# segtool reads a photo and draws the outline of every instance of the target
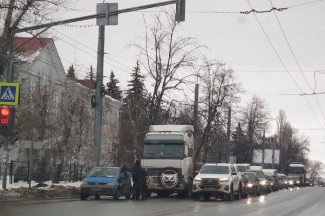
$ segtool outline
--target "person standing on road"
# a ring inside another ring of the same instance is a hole
[[[147,197],[147,192],[146,187],[147,189],[146,181],[147,175],[148,177],[148,171],[146,167],[146,169],[142,168],[143,172],[142,186],[141,195],[142,199],[146,199]]]
[[[143,181],[145,177],[144,176],[144,170],[142,168],[139,160],[137,160],[134,167],[132,169],[133,188],[133,200],[139,200],[142,190]]]

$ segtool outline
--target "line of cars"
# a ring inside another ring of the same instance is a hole
[[[234,199],[238,199],[245,198],[249,195],[254,196],[260,196],[262,193],[267,194],[280,189],[297,186],[300,186],[300,182],[293,177],[289,177],[283,174],[278,174],[276,169],[263,169],[259,166],[250,166],[250,164],[240,164],[220,163],[214,164],[204,164],[193,180],[193,196],[196,200],[200,198],[209,199],[212,195],[216,198],[222,198],[230,201]]]
[[[192,191],[192,197],[195,199],[201,199],[202,197],[206,200],[210,199],[211,196],[229,201],[236,199],[238,200],[249,196],[259,196],[262,194],[267,194],[280,189],[297,186],[300,186],[299,178],[297,179],[279,173],[274,169],[263,169],[258,166],[251,166],[248,164],[212,163],[206,163],[201,168],[193,180]],[[116,200],[125,195],[126,200],[130,198],[132,191],[132,185],[131,174],[129,170],[119,167],[95,167],[86,178],[83,179],[80,186],[80,193],[81,199],[87,199],[90,195],[94,195],[96,199],[100,199],[100,195],[111,196]]]

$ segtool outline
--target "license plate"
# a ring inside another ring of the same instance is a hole
[[[91,188],[92,193],[93,192],[98,192],[102,190],[99,188]]]

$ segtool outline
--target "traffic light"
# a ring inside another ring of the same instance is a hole
[[[1,128],[0,126],[0,131],[3,136],[9,136],[11,132],[13,124],[14,124],[14,112],[15,112],[14,108],[11,108],[6,106],[2,106],[0,109],[0,122]]]
[[[177,22],[185,21],[185,0],[177,0],[176,3],[176,16],[175,18]]]

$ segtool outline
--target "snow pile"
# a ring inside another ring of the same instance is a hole
[[[1,185],[0,194],[0,200],[28,200],[47,199],[68,198],[72,198],[79,197],[80,191],[80,182],[61,182],[57,184],[53,184],[51,181],[45,182],[41,185],[34,181],[31,182],[31,188],[30,190],[28,182],[19,181],[19,182],[11,184],[7,180],[7,190],[2,190],[2,181],[0,181],[0,187]]]

